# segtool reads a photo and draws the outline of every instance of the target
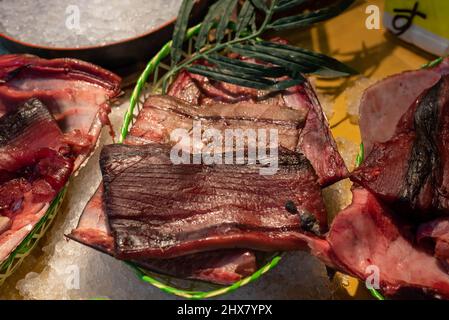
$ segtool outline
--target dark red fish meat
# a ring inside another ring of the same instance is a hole
[[[199,252],[227,248],[250,248],[263,251],[290,250],[300,249],[304,245],[300,233],[301,229],[319,233],[326,217],[319,186],[316,181],[316,176],[305,158],[299,154],[293,153],[280,155],[279,168],[276,174],[269,176],[259,175],[259,165],[173,165],[169,157],[169,147],[158,145],[130,146],[124,145],[108,145],[102,150],[100,164],[103,176],[105,210],[115,243],[115,255],[122,259],[151,258],[168,258]]]
[[[120,78],[112,73],[94,65],[74,59],[60,59],[48,60],[29,55],[0,55],[0,113],[3,128],[0,133],[0,187],[1,191],[0,202],[1,229],[0,238],[0,263],[4,260],[30,232],[45,213],[54,197],[66,183],[71,175],[84,162],[96,145],[101,128],[108,123],[109,104],[120,92]]]
[[[415,242],[411,226],[395,217],[392,211],[383,204],[370,192],[361,188],[356,188],[353,192],[353,203],[337,215],[332,224],[328,233],[324,239],[308,235],[307,240],[310,251],[327,265],[340,271],[368,281],[372,286],[382,290],[387,296],[394,296],[408,292],[421,295],[449,298],[449,274],[436,257]]]
[[[449,271],[449,220],[448,216],[443,218],[439,218],[433,221],[420,225],[417,232],[417,241],[422,244],[427,245],[430,241],[430,245],[436,258],[438,258],[444,267]]]
[[[108,115],[110,111],[109,103],[120,94],[121,79],[111,72],[89,63],[74,59],[58,59],[48,60],[30,55],[0,55],[0,116],[12,111],[19,105],[33,98],[37,98],[45,104],[57,121],[62,132],[66,134],[67,142],[78,149],[78,156],[75,162],[75,168],[78,168],[94,148],[101,129],[105,124],[109,124]]]
[[[131,129],[127,142],[133,144],[144,144],[152,142],[163,143],[169,145],[177,141],[171,141],[171,133],[180,127],[190,132],[194,131],[194,121],[201,125],[201,130],[212,129],[219,132],[225,138],[225,130],[252,130],[257,133],[259,129],[268,132],[275,129],[278,136],[279,146],[294,151],[299,141],[299,133],[304,124],[306,113],[274,105],[266,104],[261,105],[243,102],[229,105],[218,104],[206,106],[197,106],[186,103],[182,100],[173,97],[153,95],[149,97],[145,102],[136,122]],[[197,149],[199,154],[206,147],[207,143]],[[187,151],[192,152],[188,145],[183,145]],[[231,151],[235,148],[227,149],[223,148],[223,152]],[[267,147],[269,138],[267,136]]]
[[[394,136],[386,142],[374,144],[362,165],[351,174],[351,179],[369,190],[401,211],[409,215],[413,213],[421,219],[427,220],[438,213],[449,214],[449,113],[449,76],[444,76],[433,86],[422,94],[410,107],[398,122]]]
[[[9,218],[9,228],[4,228],[0,235],[0,262],[5,259],[13,246],[17,245],[22,240],[26,230],[33,227],[43,214],[42,210],[62,188],[68,180],[73,170],[74,158],[70,153],[70,147],[64,143],[64,136],[48,109],[38,99],[32,99],[0,118],[0,216]]]

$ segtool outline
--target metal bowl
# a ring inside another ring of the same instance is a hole
[[[0,45],[11,53],[27,53],[37,55],[44,58],[57,58],[66,57],[75,58],[94,63],[106,68],[115,70],[125,68],[136,65],[140,62],[148,60],[171,38],[176,18],[164,24],[141,35],[115,42],[97,46],[90,46],[74,48],[67,48],[43,46],[20,41],[10,36],[0,32]],[[207,11],[210,0],[197,0],[192,11],[191,25],[196,24],[203,18]]]

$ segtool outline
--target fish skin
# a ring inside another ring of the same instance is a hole
[[[350,176],[351,180],[369,190],[393,207],[398,214],[407,215],[410,220],[429,221],[439,215],[449,215],[449,209],[449,152],[447,146],[449,142],[449,76],[445,76],[432,87],[426,90],[408,109],[397,124],[395,135],[388,141],[374,144],[371,151],[365,158],[363,162]]]

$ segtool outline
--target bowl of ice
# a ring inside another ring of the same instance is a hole
[[[169,40],[172,34],[174,23],[182,0],[28,0],[0,0],[0,44],[12,53],[29,53],[48,58],[71,57],[89,61],[105,67],[115,69],[132,65],[145,61],[160,49],[163,44]],[[209,0],[197,0],[193,12],[192,24],[200,20],[207,9]]]

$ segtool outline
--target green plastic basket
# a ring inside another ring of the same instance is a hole
[[[31,252],[49,228],[60,208],[67,190],[67,185],[58,194],[54,200],[53,200],[45,214],[34,227],[33,229],[19,245],[0,266],[0,287],[4,282],[4,281],[18,269],[24,260]]]
[[[229,293],[234,291],[241,287],[258,279],[264,274],[275,267],[282,258],[282,253],[275,253],[263,259],[265,260],[264,265],[253,274],[229,286],[224,286],[209,284],[201,281],[180,279],[142,269],[132,263],[127,262],[135,271],[138,277],[145,282],[150,284],[167,293],[188,299],[202,299],[214,297]],[[130,127],[135,120],[136,116],[141,109],[145,98],[143,94],[144,89],[147,88],[146,92],[161,93],[161,84],[158,77],[171,68],[163,62],[169,55],[171,51],[172,41],[168,41],[162,48],[150,61],[138,79],[130,99],[130,105],[125,115],[120,136],[120,143],[124,141],[128,133]],[[188,56],[192,49],[195,38],[200,29],[201,23],[187,30],[186,37],[186,51],[183,55]]]

